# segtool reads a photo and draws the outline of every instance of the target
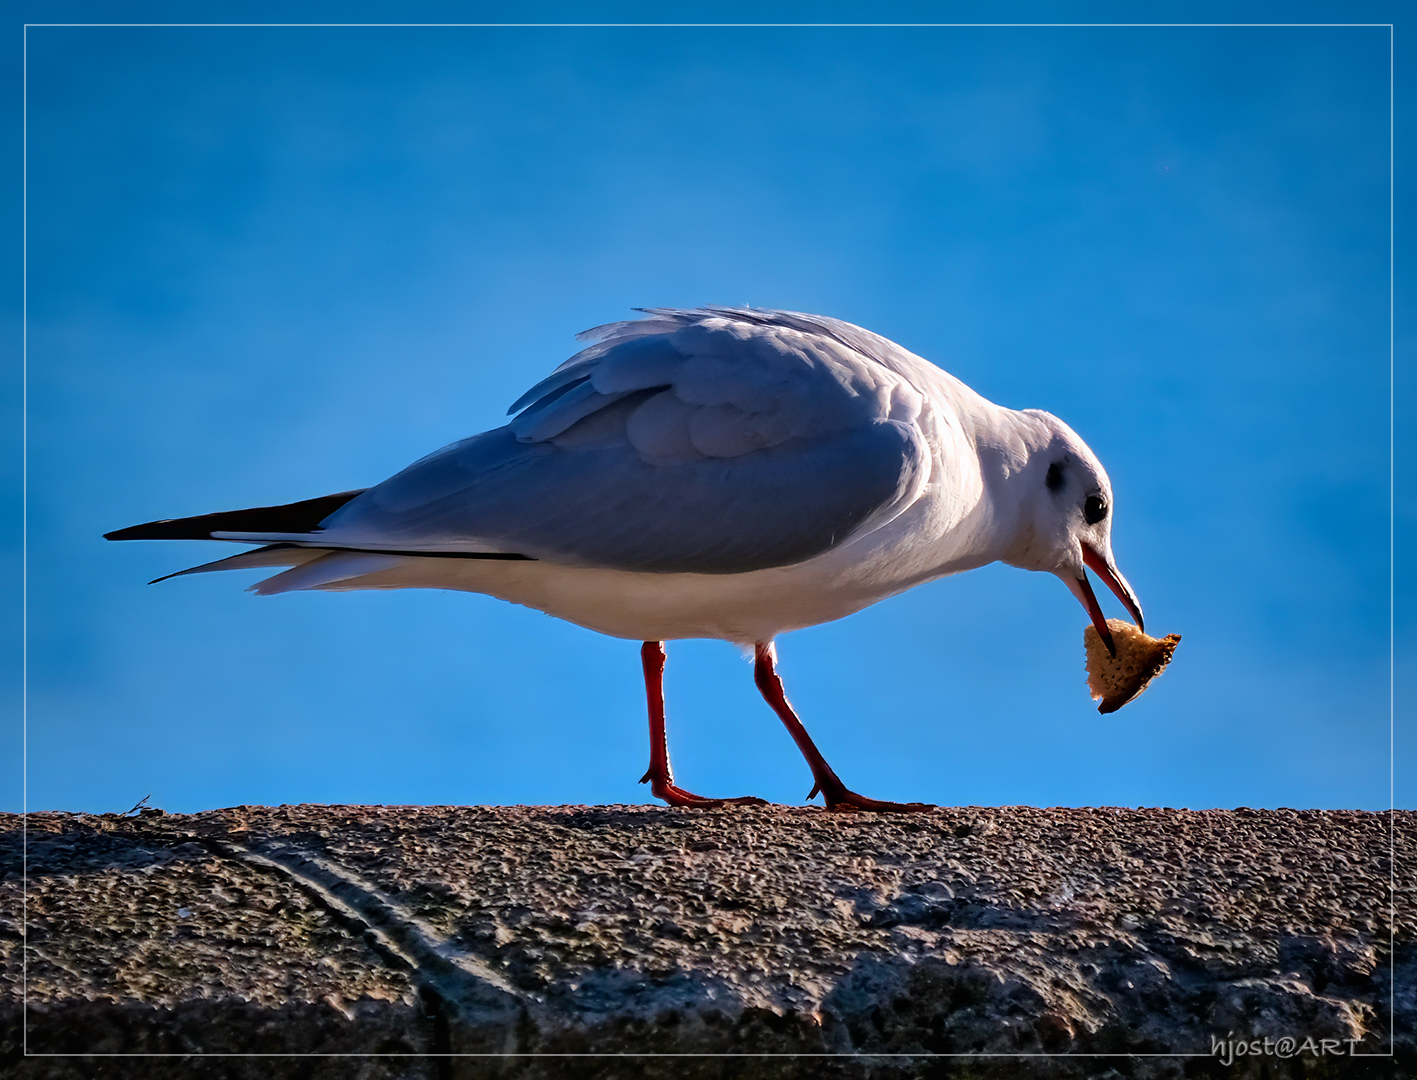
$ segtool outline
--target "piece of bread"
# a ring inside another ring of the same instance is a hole
[[[1098,711],[1103,714],[1114,712],[1142,693],[1152,679],[1161,673],[1170,661],[1181,636],[1172,634],[1160,639],[1150,637],[1131,623],[1109,618],[1107,625],[1112,635],[1117,654],[1115,658],[1111,656],[1094,626],[1087,625],[1084,634],[1089,689],[1094,700],[1101,699]]]

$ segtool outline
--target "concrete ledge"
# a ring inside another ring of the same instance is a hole
[[[8,1076],[647,1077],[967,1076],[972,1077],[1417,1076],[1417,921],[1412,864],[1417,813],[968,808],[897,817],[862,817],[783,807],[690,811],[641,807],[292,807],[241,807],[192,815],[29,814],[27,910],[21,896],[22,821],[4,814],[5,877],[0,882],[0,1053]],[[1397,856],[1396,920],[1392,919],[1390,840]],[[1239,1055],[1211,1053],[1217,1039]]]

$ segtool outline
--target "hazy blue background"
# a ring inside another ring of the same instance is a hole
[[[779,643],[787,689],[837,772],[866,795],[954,803],[1385,807],[1388,803],[1388,30],[1380,29],[31,29],[29,33],[29,621],[28,806],[121,811],[145,794],[170,811],[275,802],[503,803],[643,801],[647,752],[638,647],[480,596],[426,592],[248,596],[255,572],[144,582],[237,547],[102,541],[100,533],[143,520],[298,499],[374,483],[436,447],[500,423],[507,404],[576,348],[572,334],[645,305],[751,304],[833,314],[896,339],[1004,405],[1050,409],[1091,442],[1116,487],[1114,546],[1156,632],[1185,635],[1171,671],[1122,713],[1099,718],[1082,681],[1084,612],[1056,579],[998,566],[941,581]],[[811,777],[735,649],[719,642],[670,645],[670,742],[679,781],[698,792],[799,802]],[[1407,575],[1399,578],[1398,715],[1409,709],[1417,653]],[[1410,528],[1413,505],[1404,485],[1399,525]]]

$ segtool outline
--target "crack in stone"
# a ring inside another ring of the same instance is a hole
[[[435,1015],[448,1012],[464,1023],[473,1022],[480,1028],[503,1028],[506,1033],[504,1052],[513,1052],[517,1029],[534,1000],[514,987],[486,964],[456,951],[424,921],[350,870],[318,855],[289,846],[271,846],[258,850],[232,841],[201,837],[201,842],[215,853],[288,878],[336,917],[360,927],[381,954],[404,967]]]

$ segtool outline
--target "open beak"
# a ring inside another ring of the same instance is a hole
[[[1081,547],[1085,565],[1094,571],[1123,604],[1139,628],[1144,631],[1144,623],[1142,611],[1133,591],[1130,586],[1111,562],[1084,542]],[[1087,611],[1100,637],[1112,656],[1116,655],[1115,647],[1105,619],[1085,572],[1078,578],[1065,577],[1065,581]]]

